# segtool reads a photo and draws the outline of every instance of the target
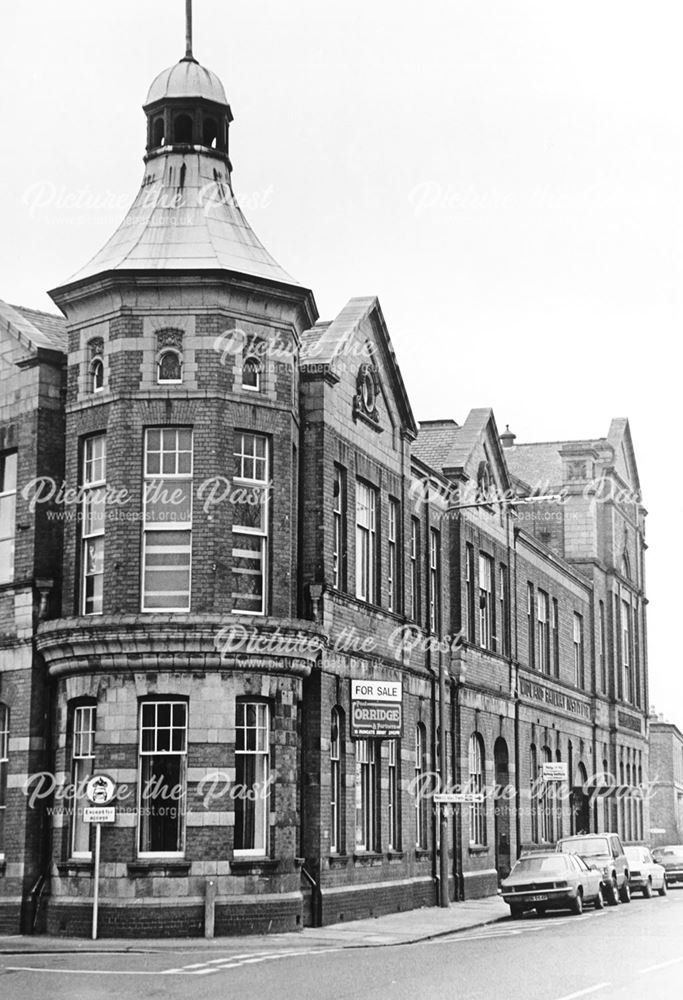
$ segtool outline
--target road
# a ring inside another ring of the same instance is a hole
[[[205,1000],[257,997],[261,1000],[438,1000],[577,1000],[584,997],[596,1000],[678,1000],[683,994],[683,889],[671,889],[667,898],[641,899],[597,912],[587,909],[581,917],[559,913],[540,918],[528,913],[522,921],[505,920],[497,924],[418,944],[376,948],[340,949],[289,941],[280,947],[275,937],[270,951],[242,951],[234,940],[226,944],[225,951],[189,945],[187,950],[146,954],[97,953],[0,955],[0,997],[10,1000],[34,1000],[49,993],[51,1000],[97,1000],[124,997]]]

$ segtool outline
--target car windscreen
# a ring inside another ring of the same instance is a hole
[[[565,853],[576,853],[583,857],[594,857],[610,855],[610,848],[607,840],[602,838],[587,838],[562,842],[558,845],[560,850]]]
[[[514,867],[511,875],[515,876],[521,874],[565,874],[567,869],[566,860],[561,857],[553,856],[550,856],[521,858]]]
[[[657,857],[668,858],[683,858],[683,845],[680,846],[670,847],[662,849],[657,849]]]
[[[625,847],[624,852],[629,862],[636,862],[641,863],[649,860],[645,852],[641,848]]]

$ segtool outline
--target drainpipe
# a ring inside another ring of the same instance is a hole
[[[521,800],[520,777],[520,705],[517,679],[515,677],[514,698],[515,787],[515,816],[516,858],[521,855]],[[513,575],[514,590],[510,594],[510,620],[511,624],[510,645],[511,669],[513,669],[513,661],[518,665],[518,640],[517,617],[518,602],[517,559],[516,541],[517,531],[513,528],[514,548],[509,548],[510,556],[513,560]],[[514,644],[512,632],[512,607],[515,607],[514,620]]]

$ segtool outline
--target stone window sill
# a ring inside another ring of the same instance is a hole
[[[346,854],[330,854],[328,857],[328,863],[330,869],[346,867],[350,861],[350,856]]]
[[[191,863],[187,860],[180,859],[176,860],[170,859],[141,859],[137,861],[128,863],[127,868],[129,877],[145,877],[156,876],[171,877],[175,876],[182,877],[188,875]]]
[[[245,858],[237,857],[230,861],[230,868],[231,874],[238,875],[249,875],[272,874],[277,870],[279,863],[278,859],[266,858]]]
[[[383,855],[380,853],[372,851],[354,853],[353,857],[354,864],[361,867],[366,866],[371,866],[381,864],[383,860]]]
[[[483,845],[473,844],[475,845],[470,845],[468,850],[470,855],[483,855],[489,852],[489,848],[487,845]]]
[[[91,875],[93,871],[93,860],[84,858],[76,858],[56,863],[59,874],[67,877],[76,876],[80,874],[86,874]]]

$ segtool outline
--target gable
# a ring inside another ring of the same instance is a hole
[[[640,491],[640,482],[630,430],[628,419],[624,418],[615,418],[611,422],[607,440],[612,447],[614,454],[614,465],[617,475],[623,480],[635,491]]]

